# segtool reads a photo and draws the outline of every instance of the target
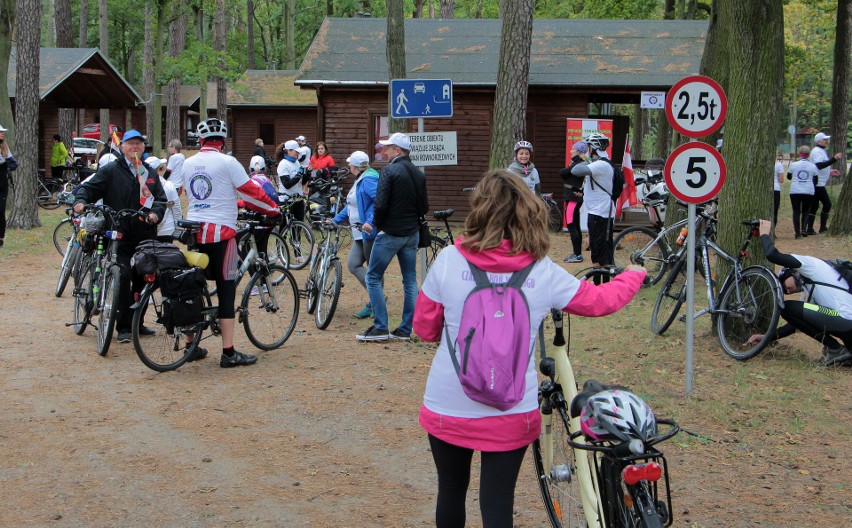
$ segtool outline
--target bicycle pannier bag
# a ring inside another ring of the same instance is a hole
[[[420,234],[418,246],[420,248],[426,248],[430,247],[431,232],[430,231],[428,223],[423,216],[420,219],[419,236]]]
[[[165,317],[168,323],[175,327],[179,327],[191,325],[201,322],[203,318],[202,312],[204,303],[203,298],[203,290],[206,285],[206,276],[204,271],[199,268],[163,270],[159,274],[160,287],[163,297],[163,308]]]
[[[132,266],[141,274],[152,274],[158,271],[177,268],[185,268],[187,265],[185,258],[178,247],[172,244],[159,242],[155,240],[146,240],[139,244],[131,262]]]
[[[475,281],[475,286],[467,297],[463,306],[459,332],[456,339],[452,339],[446,326],[444,330],[454,367],[466,395],[473,400],[503,411],[510,409],[522,400],[524,395],[526,372],[531,356],[529,305],[521,289],[536,261],[514,273],[506,283],[492,285],[485,272],[468,261],[469,266]]]

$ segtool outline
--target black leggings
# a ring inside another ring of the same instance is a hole
[[[773,204],[774,208],[773,219],[773,226],[777,226],[778,212],[780,204],[781,191],[773,191],[774,194],[773,199],[774,200]]]
[[[206,269],[207,278],[216,282],[218,304],[218,318],[223,319],[233,319],[235,315],[235,302],[236,286],[235,282],[237,259],[236,239],[198,245],[197,250],[208,255],[210,263]]]
[[[839,347],[838,339],[840,339],[847,348],[852,348],[852,320],[844,319],[835,311],[813,304],[801,301],[785,300],[784,306],[781,310],[781,315],[788,324],[778,328],[777,338],[781,338],[791,334],[798,330],[802,332],[830,348],[835,349]]]
[[[0,173],[0,239],[5,239],[6,223],[6,207],[9,188],[9,182],[8,173],[3,166],[3,170]]]
[[[822,204],[822,211],[820,215],[820,231],[824,231],[826,228],[832,204],[825,186],[815,186],[815,192],[807,219],[807,227],[809,231],[813,231],[816,214],[821,204]]]
[[[576,201],[576,205],[574,209],[571,223],[567,224],[568,231],[572,242],[573,254],[578,255],[582,255],[582,235],[580,227],[580,210],[583,202],[582,198]]]
[[[813,195],[803,194],[790,194],[794,227],[795,234],[798,235],[807,231],[807,220]]]
[[[515,450],[504,452],[481,452],[480,507],[483,528],[513,528],[513,516],[514,489],[527,446]],[[470,479],[470,473],[473,450],[452,445],[428,434],[429,440],[438,475],[438,494],[435,520],[437,528],[463,528],[465,524],[465,504],[466,494]]]

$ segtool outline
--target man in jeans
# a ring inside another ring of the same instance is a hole
[[[410,161],[409,154],[411,144],[408,135],[395,133],[386,140],[379,141],[384,147],[382,153],[384,158],[391,161],[381,170],[374,202],[374,225],[368,223],[361,226],[366,233],[378,230],[371,253],[366,278],[367,289],[374,316],[374,324],[355,337],[360,341],[386,341],[390,339],[409,340],[418,289],[416,279],[416,254],[418,249],[420,217],[428,212],[428,202],[425,175]],[[383,290],[383,277],[386,269],[395,255],[399,260],[404,292],[404,302],[401,324],[393,332],[389,332],[387,308]]]

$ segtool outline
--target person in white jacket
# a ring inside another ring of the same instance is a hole
[[[152,156],[146,159],[146,163],[156,170],[166,195],[167,201],[171,202],[162,221],[158,226],[157,235],[157,240],[164,242],[173,242],[173,234],[176,228],[176,221],[182,218],[182,209],[179,194],[173,183],[165,178],[165,174],[167,170],[167,159],[157,158]]]

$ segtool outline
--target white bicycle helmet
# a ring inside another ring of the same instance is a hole
[[[609,139],[604,135],[595,131],[594,133],[589,134],[585,140],[590,146],[596,150],[605,150],[609,145]]]
[[[215,118],[211,118],[201,122],[197,126],[197,133],[199,137],[204,139],[213,138],[223,138],[227,137],[227,127],[225,123]]]
[[[520,140],[515,144],[514,148],[514,152],[516,152],[520,149],[525,148],[523,149],[528,149],[532,154],[533,150],[533,145],[529,142],[524,140]]]
[[[629,391],[617,390],[606,390],[589,397],[580,414],[581,429],[586,438],[592,441],[608,441],[619,440],[627,442],[633,439],[638,439],[644,442],[654,438],[657,433],[656,421],[652,410],[642,399]]]

